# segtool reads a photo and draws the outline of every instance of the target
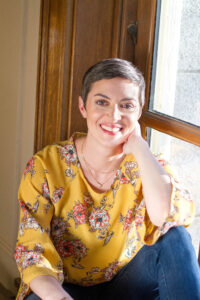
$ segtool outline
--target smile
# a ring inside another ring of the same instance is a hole
[[[110,126],[106,125],[101,124],[103,125],[100,125],[103,130],[111,134],[115,134],[121,131],[122,129],[123,128],[115,125]]]

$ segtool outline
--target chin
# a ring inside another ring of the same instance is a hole
[[[110,148],[118,146],[124,144],[125,140],[126,142],[126,137],[121,137],[123,136],[119,137],[115,136],[116,137],[110,137],[102,139],[101,138],[101,143],[105,146],[109,147]]]

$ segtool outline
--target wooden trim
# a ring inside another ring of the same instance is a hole
[[[123,0],[116,0],[114,3],[114,14],[112,34],[113,35],[112,44],[112,57],[118,57],[119,55],[120,36],[121,19],[122,1]]]
[[[121,26],[120,41],[119,54],[121,54],[121,56],[124,51],[126,44],[126,36],[127,32],[126,19],[127,1],[128,0],[124,0],[122,4],[121,21]]]
[[[38,71],[37,94],[36,107],[35,136],[34,151],[36,152],[46,145],[61,139],[66,138],[68,129],[70,125],[70,120],[68,120],[69,111],[69,107],[68,103],[69,99],[69,90],[71,75],[71,67],[73,67],[72,41],[71,36],[73,36],[73,11],[75,1],[70,1],[68,2],[64,0],[57,1],[51,0],[42,0],[41,5],[40,38]]]
[[[137,15],[138,23],[138,33],[137,42],[135,50],[135,63],[143,73],[145,78],[146,84],[146,100],[145,104],[144,111],[148,109],[149,93],[150,89],[151,73],[153,55],[154,37],[155,26],[156,16],[156,0],[148,0],[150,1],[143,0],[139,0],[138,3],[138,11]]]
[[[200,130],[199,126],[196,126],[174,118],[157,112],[153,112],[147,111],[143,113],[141,121],[144,127],[150,127],[175,137],[183,140],[190,143],[200,146]]]
[[[150,97],[149,99],[150,92],[151,78],[152,68],[153,56],[154,38],[155,29],[156,15],[156,0],[153,0],[152,2],[150,14],[149,31],[149,32],[148,51],[146,59],[146,70],[145,74],[146,80],[146,91],[145,96],[147,101],[145,101],[144,111],[148,109],[149,103]]]
[[[75,48],[76,29],[76,21],[77,23],[76,14],[77,4],[77,0],[74,0],[73,15],[73,19],[72,36],[72,42],[71,59],[70,74],[69,93],[68,110],[68,114],[67,131],[67,138],[69,138],[71,133],[71,117],[72,103],[73,85],[73,80],[74,66]]]
[[[151,80],[151,75],[153,56],[154,36],[155,30],[156,14],[157,0],[151,0],[148,1],[144,0],[139,0],[138,3],[137,17],[138,23],[138,32],[137,43],[135,49],[135,63],[138,67],[143,73],[146,81],[145,104],[143,111],[147,111],[149,103],[150,86]],[[142,135],[146,139],[146,127],[144,122],[144,118],[141,118],[140,122]]]
[[[38,151],[42,147],[43,143],[44,120],[43,108],[45,107],[45,102],[46,80],[47,58],[48,47],[49,25],[50,0],[41,0],[40,17],[40,24],[39,41],[38,62],[37,83],[36,100],[35,123],[34,147],[34,153]]]

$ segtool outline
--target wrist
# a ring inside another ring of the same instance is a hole
[[[135,138],[133,147],[132,148],[132,153],[135,157],[136,159],[140,159],[140,157],[144,157],[145,153],[149,152],[150,151],[149,146],[147,142],[141,137],[139,136]]]

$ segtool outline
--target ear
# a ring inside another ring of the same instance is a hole
[[[78,103],[79,108],[80,112],[83,117],[83,118],[87,118],[87,112],[86,111],[84,102],[81,96],[79,96]]]

